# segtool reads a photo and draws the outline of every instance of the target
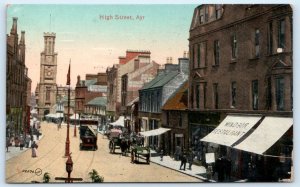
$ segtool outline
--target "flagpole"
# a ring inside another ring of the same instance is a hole
[[[70,145],[69,134],[69,130],[70,114],[70,68],[71,58],[70,60],[68,72],[67,78],[68,92],[68,112],[67,116],[68,114],[67,121],[67,133],[66,142],[65,153],[65,157],[68,157],[70,154]]]

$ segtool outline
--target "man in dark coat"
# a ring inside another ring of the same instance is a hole
[[[187,158],[187,154],[185,150],[184,149],[180,157],[181,162],[180,169],[181,170],[182,170],[182,166],[183,166],[183,170],[185,170],[186,166]]]

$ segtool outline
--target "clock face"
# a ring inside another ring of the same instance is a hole
[[[49,76],[53,75],[52,74],[52,71],[48,71],[47,74]]]
[[[45,69],[45,73],[46,77],[51,77],[53,74],[53,70],[50,66],[46,66]]]

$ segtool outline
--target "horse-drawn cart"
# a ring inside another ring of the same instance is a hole
[[[115,153],[116,148],[117,149],[121,149],[121,152],[123,156],[126,156],[126,153],[129,152],[130,145],[131,145],[130,139],[128,135],[128,134],[122,132],[121,130],[117,129],[111,129],[109,137],[109,147],[110,153]]]
[[[150,149],[149,147],[145,147],[137,145],[133,145],[135,146],[132,146],[131,153],[131,162],[134,163],[139,162],[139,158],[143,158],[145,159],[147,164],[150,164]]]

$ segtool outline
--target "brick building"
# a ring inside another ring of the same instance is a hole
[[[197,157],[199,161],[204,158],[206,152],[215,152],[217,159],[223,151],[235,162],[232,166],[233,175],[244,178],[247,174],[247,163],[251,161],[258,161],[261,157],[256,154],[250,154],[246,152],[233,149],[229,146],[225,146],[199,141],[214,130],[229,114],[236,113],[246,119],[248,114],[259,115],[263,119],[270,116],[281,117],[292,117],[293,99],[292,94],[293,86],[292,35],[292,8],[288,5],[200,5],[195,10],[190,29],[189,45],[190,49],[189,103],[189,124],[191,140],[190,144],[197,153]],[[267,151],[267,154],[291,156],[292,144],[292,128],[289,128],[288,132],[284,134],[282,139]],[[273,180],[271,174],[279,160],[275,160],[273,165],[263,171],[264,180]],[[290,158],[285,160],[290,163]],[[264,157],[265,161],[270,158]],[[252,143],[258,145],[260,142]]]
[[[157,66],[155,62],[151,62],[150,55],[150,51],[136,50],[126,50],[126,56],[119,56],[119,63],[114,65],[110,68],[111,67],[107,68],[108,84],[108,101],[107,99],[108,107],[108,118],[112,121],[114,121],[126,110],[126,104],[131,101],[124,101],[127,99],[135,99],[137,95],[136,92],[135,85],[129,86],[132,92],[128,93],[129,98],[125,97],[124,86],[122,92],[122,76],[131,73],[130,78],[135,78],[138,80],[131,82],[139,85],[136,86],[140,88],[140,84],[144,84],[142,82],[148,81],[149,77],[154,73],[147,69],[153,69]],[[137,75],[140,71],[144,71],[147,76],[145,77]],[[122,95],[123,97],[123,112],[121,108],[122,104]],[[131,77],[135,75],[137,77]],[[125,86],[127,84],[123,84]],[[132,73],[135,72],[137,73]]]
[[[79,114],[85,114],[85,105],[90,101],[98,97],[106,97],[107,93],[107,74],[105,73],[99,73],[94,75],[90,74],[87,74],[85,80],[81,80],[79,75],[78,77],[77,75],[77,81],[75,91],[75,112]]]
[[[25,64],[25,31],[21,31],[21,37],[19,42],[19,37],[17,27],[17,22],[18,18],[14,17],[13,20],[13,24],[9,35],[7,35],[7,46],[6,69],[6,118],[7,124],[6,129],[7,131],[6,136],[17,136],[26,131],[24,131],[27,126],[28,119],[30,112],[30,102],[28,102],[31,95],[31,80],[28,76],[28,69]]]

